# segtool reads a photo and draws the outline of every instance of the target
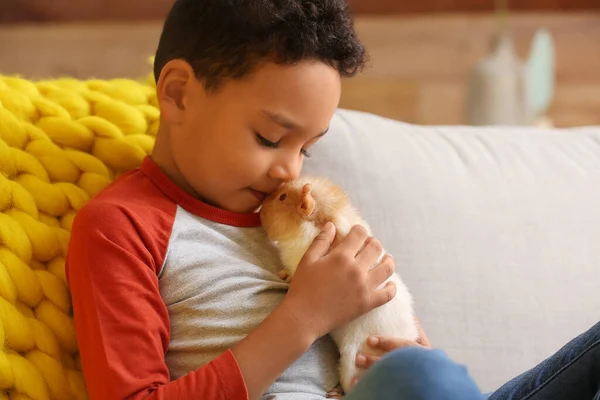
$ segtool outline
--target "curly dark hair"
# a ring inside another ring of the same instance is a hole
[[[250,74],[259,63],[267,61],[287,65],[292,65],[304,60],[311,60],[323,62],[338,70],[342,77],[353,76],[363,68],[366,62],[366,51],[356,36],[349,7],[344,0],[176,0],[166,18],[154,60],[154,76],[157,81],[164,65],[172,59],[184,59],[191,65],[198,77],[202,79],[207,90],[216,90],[224,79],[238,79]]]

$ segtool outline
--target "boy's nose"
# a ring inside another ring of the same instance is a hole
[[[273,166],[271,169],[270,174],[272,178],[282,181],[289,181],[295,179],[300,175],[300,171],[302,166],[301,160],[291,161],[287,159],[287,162],[283,162]]]

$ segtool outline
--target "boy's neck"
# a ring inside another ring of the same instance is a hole
[[[190,195],[200,200],[204,201],[183,176],[172,156],[172,153],[168,139],[168,134],[162,126],[158,131],[152,153],[150,157],[153,161],[173,182]]]

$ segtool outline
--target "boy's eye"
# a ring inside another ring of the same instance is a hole
[[[279,143],[273,142],[265,138],[260,134],[259,133],[255,133],[257,139],[260,144],[266,147],[275,149],[279,147]],[[306,157],[310,157],[310,153],[306,150],[305,149],[301,149],[301,154],[302,154]]]
[[[268,140],[258,133],[255,133],[256,137],[261,145],[271,148],[276,148],[278,147],[278,143],[272,142]]]

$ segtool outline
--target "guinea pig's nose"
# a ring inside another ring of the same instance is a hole
[[[284,193],[280,195],[279,199],[280,201],[284,201],[287,197],[287,195],[288,194]]]

